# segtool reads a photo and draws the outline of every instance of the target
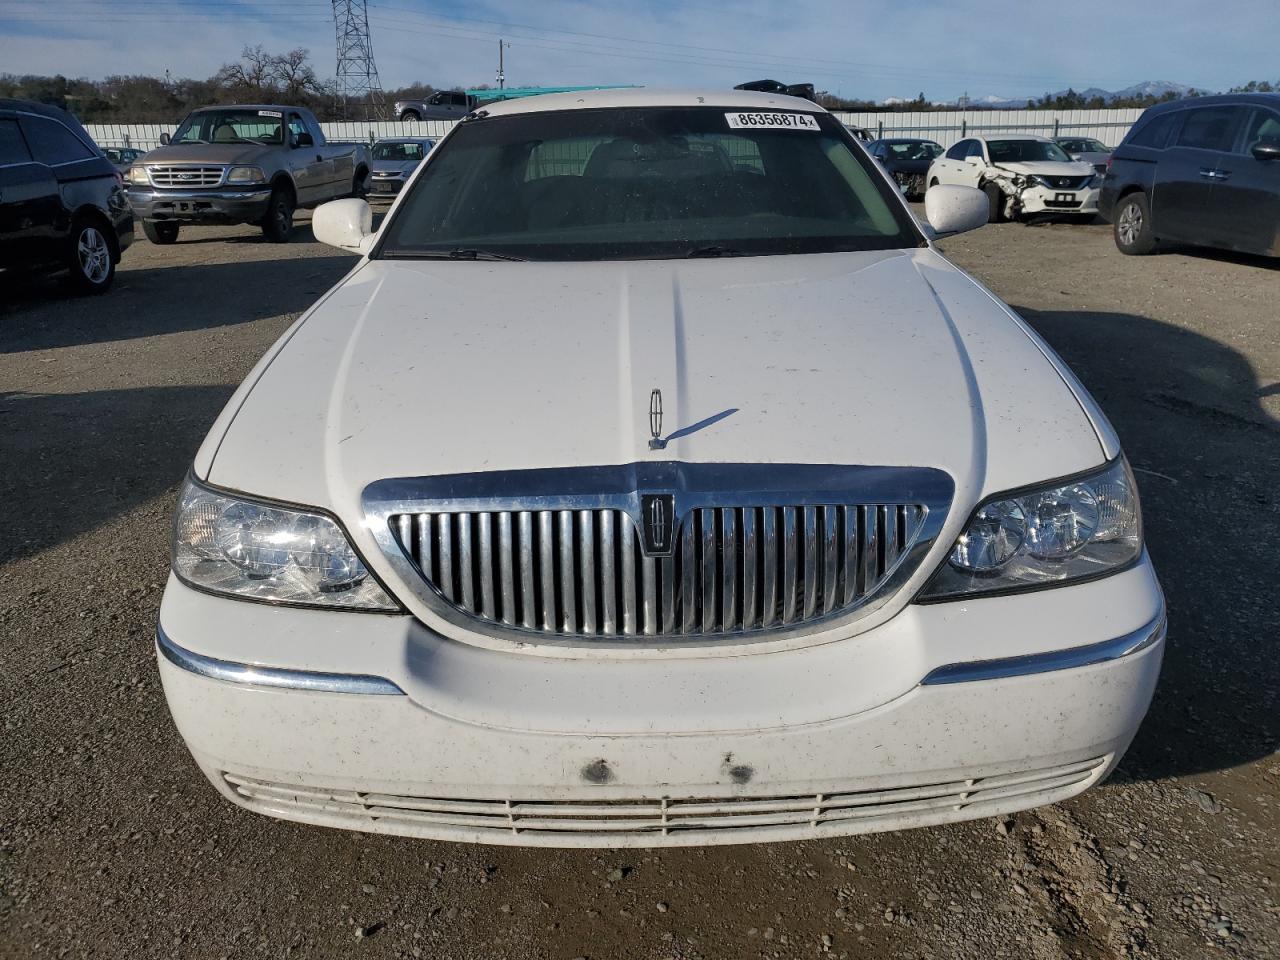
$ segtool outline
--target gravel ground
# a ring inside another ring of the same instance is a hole
[[[1280,668],[1277,663],[1280,514],[1280,265],[1248,258],[1177,252],[1140,260],[1119,256],[1104,225],[998,225],[946,242],[947,253],[1025,314],[1079,373],[1115,422],[1142,484],[1150,548],[1169,598],[1170,644],[1155,704],[1116,777],[1078,799],[1011,818],[835,841],[656,852],[525,851],[375,837],[267,820],[222,802],[198,772],[169,720],[153,662],[152,633],[166,568],[168,521],[177,486],[202,436],[237,382],[291,320],[355,262],[315,243],[304,223],[289,246],[265,245],[250,228],[188,230],[176,247],[134,246],[106,298],[70,300],[55,283],[0,287],[0,958],[89,957],[641,958],[866,957],[948,958],[1280,957]]]

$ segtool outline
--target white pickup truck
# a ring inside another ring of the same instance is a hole
[[[162,136],[162,145],[129,168],[129,201],[149,240],[160,245],[176,242],[182,223],[248,223],[260,225],[269,241],[288,242],[295,210],[338,198],[366,195],[371,164],[365,144],[328,144],[314,115],[306,108],[283,105],[224,105],[196,110],[184,120],[172,137]]]

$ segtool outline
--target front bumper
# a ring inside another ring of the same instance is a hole
[[[381,178],[373,175],[369,182],[369,195],[380,196],[395,195],[399,193],[406,182],[406,178]]]
[[[165,190],[149,188],[130,188],[129,200],[136,217],[146,220],[171,220],[185,222],[224,223],[234,224],[258,222],[265,217],[272,191],[269,186],[247,190]]]
[[[174,720],[203,772],[226,798],[257,812],[303,822],[410,836],[519,845],[636,847],[802,839],[950,822],[1024,809],[1070,797],[1105,777],[1128,746],[1153,694],[1163,650],[1163,599],[1148,560],[1136,568],[1093,583],[1001,598],[908,607],[884,625],[843,641],[777,653],[735,657],[580,660],[497,652],[446,639],[408,617],[288,609],[206,596],[170,579],[162,608],[160,672]],[[877,685],[873,706],[865,697],[869,683]]]
[[[1059,189],[1036,186],[1024,188],[1019,196],[1022,212],[1026,214],[1067,214],[1096,215],[1098,211],[1098,204],[1100,189],[1096,186],[1080,190]]]

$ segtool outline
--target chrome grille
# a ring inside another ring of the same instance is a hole
[[[222,183],[225,172],[224,166],[186,165],[146,165],[147,170],[153,185],[160,187],[208,187],[217,186]]]
[[[548,634],[579,637],[690,637],[771,631],[811,624],[854,610],[881,591],[919,536],[928,511],[924,504],[872,503],[695,508],[687,512],[670,557],[646,557],[633,517],[624,509],[499,510],[398,513],[388,517],[391,534],[420,575],[451,608],[479,621]]]
[[[1050,188],[1077,190],[1085,189],[1093,178],[1093,174],[1086,176],[1042,176],[1040,177]]]

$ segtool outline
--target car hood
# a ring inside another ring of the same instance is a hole
[[[409,160],[405,161],[383,160],[375,160],[371,162],[372,171],[375,173],[392,174],[402,173],[406,175],[412,172],[417,165],[418,161]]]
[[[222,164],[252,163],[278,147],[241,143],[218,143],[216,144],[189,144],[162,146],[147,153],[141,162],[148,164],[191,163]]]
[[[1060,176],[1082,176],[1094,174],[1093,167],[1089,164],[1076,161],[1065,162],[1057,161],[1029,161],[1027,162],[1004,162],[993,165],[997,167],[1012,172],[1027,175]]]
[[[234,396],[196,461],[196,472],[214,484],[260,496],[333,509],[353,528],[361,526],[360,494],[367,485],[383,478],[627,463],[655,460],[916,466],[940,467],[955,479],[958,502],[975,502],[984,491],[1006,489],[1078,472],[1104,461],[1097,431],[1043,343],[984,289],[932,250],[695,260],[583,263],[368,260],[290,330]],[[661,390],[667,449],[650,451],[649,405],[652,390]]]

